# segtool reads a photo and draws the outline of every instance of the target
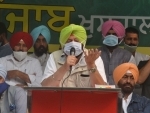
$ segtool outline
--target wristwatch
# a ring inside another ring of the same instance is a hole
[[[90,74],[95,72],[97,69],[98,68],[94,67],[90,69],[89,68],[89,72]]]

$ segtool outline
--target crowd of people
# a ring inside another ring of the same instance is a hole
[[[49,28],[44,25],[38,26],[29,33],[25,32],[16,32],[12,35],[8,42],[7,33],[7,29],[4,23],[0,22],[0,102],[0,113],[27,113],[27,95],[24,89],[25,86],[32,87],[40,87],[44,86],[49,87],[76,87],[81,88],[92,87],[94,88],[96,84],[101,85],[115,85],[116,88],[121,88],[123,96],[121,101],[122,105],[122,113],[150,113],[150,92],[149,83],[150,67],[149,69],[150,61],[149,62],[150,56],[137,52],[136,50],[138,46],[140,37],[139,32],[136,28],[132,27],[125,28],[119,21],[113,20],[109,20],[104,22],[102,26],[102,31],[99,35],[103,37],[103,43],[100,47],[96,48],[86,49],[87,34],[85,28],[79,25],[71,24],[62,29],[60,33],[59,42],[61,47],[56,51],[49,53],[49,44],[52,37]],[[28,50],[33,46],[34,50],[32,54],[28,54]],[[123,49],[119,46],[123,42]]]

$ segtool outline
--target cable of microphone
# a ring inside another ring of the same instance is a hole
[[[75,55],[75,48],[73,46],[70,50],[70,55],[76,56]],[[70,72],[72,70],[72,66],[70,66]]]

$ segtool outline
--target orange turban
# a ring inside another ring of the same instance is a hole
[[[21,39],[24,41],[28,49],[28,50],[32,47],[33,43],[33,41],[32,37],[29,33],[25,32],[18,32],[14,33],[10,39],[10,45],[12,49],[19,43]]]
[[[113,77],[116,84],[118,84],[119,80],[128,72],[126,71],[130,71],[132,74],[134,78],[135,84],[137,81],[139,76],[139,72],[137,66],[135,64],[131,63],[124,63],[116,67],[113,73]]]

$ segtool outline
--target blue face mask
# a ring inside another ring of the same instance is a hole
[[[114,46],[118,45],[118,37],[113,35],[108,35],[104,38],[103,43],[104,44],[108,46]]]

